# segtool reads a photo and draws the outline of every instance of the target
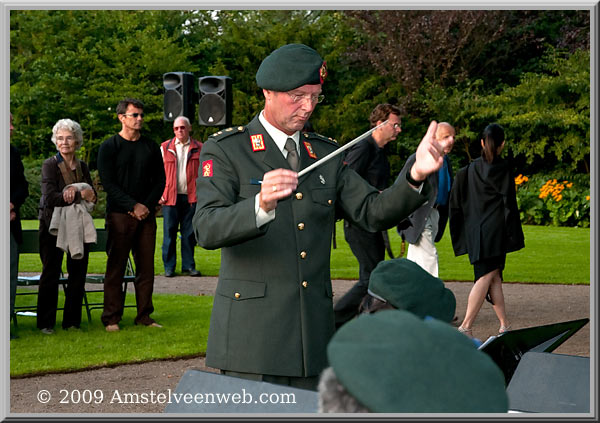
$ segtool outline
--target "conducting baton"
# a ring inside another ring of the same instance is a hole
[[[298,178],[306,174],[315,168],[325,163],[335,156],[341,153],[367,137],[373,132],[384,125],[389,121],[387,120],[382,123],[371,129],[348,143],[327,155],[311,165],[307,167],[298,173]]]

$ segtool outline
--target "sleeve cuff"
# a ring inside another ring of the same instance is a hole
[[[267,212],[260,208],[259,203],[259,193],[255,197],[255,211],[256,227],[259,228],[269,222],[275,219],[275,209]]]

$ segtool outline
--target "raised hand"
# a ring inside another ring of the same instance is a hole
[[[435,139],[435,135],[437,128],[437,121],[432,121],[425,135],[417,148],[416,155],[416,160],[410,171],[411,173],[411,177],[416,181],[424,181],[428,175],[440,169],[443,164],[443,158],[444,154],[442,145]]]

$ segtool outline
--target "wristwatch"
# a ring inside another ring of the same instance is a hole
[[[417,181],[412,178],[411,175],[410,169],[409,169],[406,174],[406,178],[408,182],[412,185],[416,187],[419,187],[424,181],[425,180],[419,181]]]

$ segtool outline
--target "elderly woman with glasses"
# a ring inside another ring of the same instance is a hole
[[[76,151],[83,145],[83,135],[81,127],[77,122],[69,119],[61,119],[53,126],[51,139],[58,149],[58,153],[43,162],[42,168],[41,195],[39,210],[39,239],[40,255],[43,266],[40,282],[37,307],[37,327],[45,334],[53,333],[56,320],[59,278],[61,273],[64,249],[67,249],[67,264],[68,280],[65,292],[65,300],[62,324],[63,329],[80,328],[82,301],[88,263],[89,243],[83,242],[75,255],[73,248],[72,231],[74,226],[87,224],[86,230],[88,235],[93,230],[95,243],[95,231],[91,217],[87,214],[97,199],[88,167],[86,163],[76,158]],[[55,223],[61,216],[60,212],[76,205],[86,206],[82,219],[63,218],[59,225]],[[69,248],[64,247],[65,232],[69,240]],[[80,241],[88,241],[89,237]]]

